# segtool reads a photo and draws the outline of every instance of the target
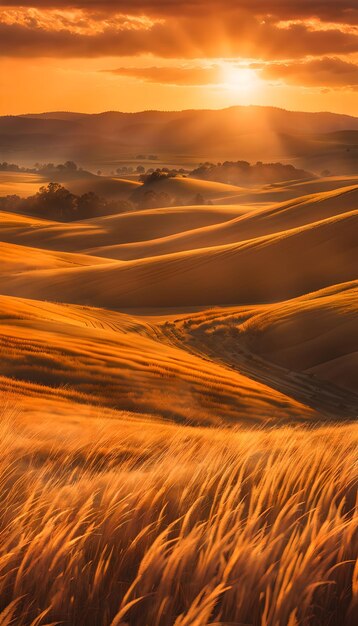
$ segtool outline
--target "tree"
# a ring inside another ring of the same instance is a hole
[[[45,186],[40,187],[39,192],[36,194],[27,198],[21,198],[15,195],[0,198],[0,209],[6,211],[14,211],[60,221],[73,221],[111,213],[125,212],[130,210],[134,207],[130,202],[122,200],[118,201],[109,201],[98,196],[92,191],[85,193],[80,196],[73,194],[59,183],[52,182]]]
[[[166,192],[162,192],[158,193],[150,189],[145,191],[145,193],[140,195],[136,201],[137,207],[140,209],[145,209],[160,208],[170,206],[172,203],[172,198]]]
[[[106,201],[98,196],[93,192],[87,192],[79,197],[77,200],[77,207],[78,219],[85,219],[100,215],[104,213],[107,205]]]
[[[77,171],[78,168],[76,163],[72,161],[66,161],[64,164],[65,168],[72,171]]]
[[[8,195],[4,197],[0,197],[0,210],[6,211],[9,212],[14,211],[18,212],[21,208],[22,203],[23,205],[23,200],[18,195],[14,194],[12,195]]]
[[[55,182],[51,182],[46,186],[40,187],[39,192],[33,196],[27,199],[28,206],[41,215],[48,213],[54,218],[63,219],[73,218],[73,216],[77,210],[77,197],[60,184]]]

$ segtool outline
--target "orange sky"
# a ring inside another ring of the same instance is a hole
[[[69,0],[5,0],[0,9],[0,114],[61,110],[83,111],[203,108],[218,108],[236,104],[265,104],[300,110],[327,110],[358,115],[358,0],[206,0]]]

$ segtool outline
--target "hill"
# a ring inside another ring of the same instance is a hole
[[[178,176],[173,177],[169,176],[162,176],[156,177],[153,175],[147,177],[144,184],[136,187],[130,197],[131,200],[140,207],[148,208],[152,208],[150,205],[159,206],[162,201],[167,205],[173,204],[196,205],[199,197],[202,204],[207,204],[212,201],[220,202],[220,199],[242,191],[240,187],[215,181],[202,180]],[[145,206],[148,203],[149,207]]]
[[[5,212],[0,212],[0,223],[3,241],[56,250],[71,251],[78,251],[90,248],[94,246],[104,246],[149,240],[158,237],[165,237],[175,233],[187,230],[188,226],[192,228],[199,228],[227,221],[246,212],[250,208],[238,206],[193,206],[187,207],[173,207],[129,212],[68,223],[62,223]]]
[[[164,327],[167,333],[206,357],[228,364],[249,377],[282,391],[305,403],[328,408],[341,414],[347,409],[346,402],[351,403],[352,416],[358,405],[358,389],[357,364],[358,343],[356,337],[356,306],[358,294],[358,281],[349,281],[289,300],[268,305],[216,308],[183,315]]]
[[[10,389],[15,387],[9,377],[22,380],[22,394],[27,395],[42,395],[51,399],[51,388],[61,386],[58,397],[63,401],[97,403],[112,409],[119,407],[137,414],[161,415],[173,420],[199,424],[217,424],[236,421],[238,414],[243,422],[254,424],[273,419],[283,420],[319,417],[318,413],[281,393],[255,382],[219,364],[210,362],[189,352],[183,347],[169,344],[156,328],[154,318],[140,320],[132,316],[90,307],[62,305],[0,296],[0,312],[1,324],[0,341],[3,351],[1,389]],[[176,395],[180,387],[180,398]]]
[[[48,412],[66,421],[75,409],[81,416],[94,415],[101,405],[108,419],[165,420],[205,425],[278,423],[355,417],[358,409],[355,372],[357,348],[354,343],[357,258],[356,242],[358,190],[357,177],[332,177],[260,187],[232,195],[231,186],[185,178],[164,177],[155,182],[166,186],[158,194],[174,187],[190,197],[194,190],[207,188],[221,196],[216,204],[142,209],[69,222],[1,211],[0,292],[1,342],[3,353],[0,390],[17,398],[31,421]],[[65,171],[69,183],[79,182],[86,173]],[[236,198],[236,204],[225,204],[229,199]],[[270,202],[278,194],[282,201]],[[88,175],[94,181],[103,177]]]
[[[315,376],[356,392],[358,388],[358,371],[357,367],[358,349],[358,339],[355,332],[358,295],[358,280],[331,287],[301,298],[286,302],[259,312],[244,323],[240,330],[251,350],[276,363],[290,370],[305,371]]]
[[[89,252],[105,257],[126,260],[142,258],[225,244],[242,241],[265,235],[288,230],[350,211],[358,207],[358,186],[348,186],[327,192],[312,194],[296,198],[287,202],[257,208],[257,205],[253,204],[237,216],[230,220],[181,232],[147,241],[119,244],[93,248]],[[233,205],[233,209],[239,209],[240,205]]]
[[[39,267],[46,269],[73,268],[98,264],[101,265],[111,263],[108,259],[82,254],[75,254],[60,252],[56,252],[34,248],[28,246],[25,248],[19,245],[0,242],[1,273],[11,275],[12,273],[21,274]]]
[[[355,279],[357,271],[357,244],[355,234],[358,223],[358,210],[347,213],[301,227],[241,242],[126,262],[119,261],[94,267],[66,269],[29,271],[20,275],[0,273],[0,283],[3,293],[34,298],[56,300],[60,297],[62,301],[76,303],[92,303],[97,306],[112,307],[135,307],[182,306],[264,302],[290,298],[337,283]]]
[[[357,156],[357,147],[343,131],[358,131],[358,118],[328,113],[306,113],[286,111],[269,107],[243,106],[220,110],[189,111],[171,112],[149,111],[137,113],[110,112],[91,115],[60,113],[38,115],[8,116],[0,117],[0,159],[33,164],[34,160],[46,161],[74,160],[90,168],[113,167],[121,156],[130,157],[139,153],[155,153],[174,155],[191,155],[197,162],[210,159],[223,160],[230,158],[254,161],[292,161],[305,169],[319,171],[329,168],[334,174],[356,172]],[[338,133],[328,141],[326,135],[331,133]]]

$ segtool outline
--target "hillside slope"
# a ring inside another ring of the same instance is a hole
[[[358,186],[349,186],[322,193],[311,194],[282,203],[256,208],[254,204],[251,209],[229,221],[177,233],[167,237],[143,242],[128,243],[90,249],[89,253],[101,256],[126,260],[203,248],[231,243],[284,231],[305,225],[353,210],[358,208]]]
[[[22,274],[0,273],[0,287],[5,294],[76,303],[89,303],[110,308],[133,307],[183,306],[266,302],[290,298],[337,283],[354,279],[357,275],[358,263],[356,230],[358,226],[358,210],[299,228],[238,243],[126,262],[109,262],[100,266],[66,269],[29,271]]]
[[[238,307],[221,307],[185,314],[165,325],[165,332],[199,353],[215,360],[219,359],[249,376],[285,392],[299,399],[321,404],[336,395],[336,409],[341,415],[349,396],[353,415],[358,408],[358,372],[356,365],[358,350],[358,336],[356,332],[358,292],[358,280],[330,287],[286,301],[265,305]],[[344,390],[350,391],[345,398]]]
[[[130,316],[89,307],[74,307],[0,296],[0,316],[1,322],[0,341],[3,355],[0,384],[1,389],[11,388],[9,377],[23,381],[23,393],[34,393],[34,387],[43,386],[43,393],[46,397],[51,389],[60,387],[60,396],[67,400],[101,404],[109,408],[156,415],[176,420],[199,424],[216,424],[241,421],[256,424],[273,420],[306,419],[317,419],[319,414],[310,408],[265,385],[257,384],[245,376],[217,363],[209,361],[167,341],[153,323]]]
[[[172,207],[129,212],[69,223],[51,222],[5,212],[0,212],[0,224],[3,241],[36,247],[75,252],[95,246],[103,246],[150,240],[157,237],[164,237],[193,228],[199,228],[227,221],[243,214],[250,209],[242,206],[199,206]]]
[[[256,201],[246,204],[173,207],[126,212],[67,224],[13,213],[0,213],[1,238],[0,251],[0,303],[2,363],[0,373],[0,391],[15,398],[33,421],[45,413],[67,420],[72,411],[95,416],[100,410],[111,419],[163,419],[204,425],[281,423],[291,421],[354,418],[358,414],[356,320],[358,260],[356,234],[358,223],[358,186],[353,179],[325,180],[297,185],[297,190],[311,192],[277,204]]]

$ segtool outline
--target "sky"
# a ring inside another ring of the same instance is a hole
[[[352,0],[28,0],[6,0],[0,3],[0,114],[16,114],[60,110],[90,112],[111,110],[132,111],[152,109],[173,110],[196,108],[221,108],[238,104],[271,105],[293,110],[328,111],[358,115],[358,0]]]

